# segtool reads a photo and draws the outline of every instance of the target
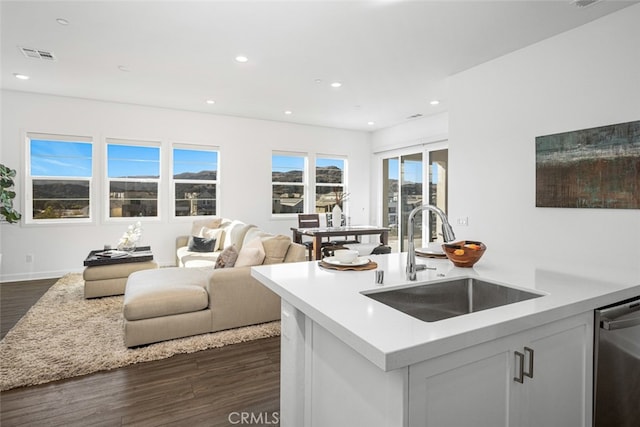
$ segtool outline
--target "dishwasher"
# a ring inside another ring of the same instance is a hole
[[[594,427],[636,427],[640,425],[640,296],[602,308],[595,311],[594,370]]]

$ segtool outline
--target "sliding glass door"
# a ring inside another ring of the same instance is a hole
[[[407,227],[409,214],[414,208],[426,203],[438,206],[446,212],[447,206],[447,149],[431,150],[426,149],[417,152],[382,158],[382,225],[390,228],[389,243],[393,252],[407,251]],[[426,242],[436,241],[440,236],[440,221],[435,215],[431,214],[423,233],[424,222],[421,214],[416,214],[415,242],[416,248],[426,246]]]

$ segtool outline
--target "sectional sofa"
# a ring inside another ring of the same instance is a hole
[[[176,241],[177,267],[172,267],[134,272],[129,276],[126,286],[123,305],[125,346],[132,347],[177,338],[272,321],[280,319],[280,298],[251,276],[250,269],[254,265],[305,261],[305,246],[292,242],[289,236],[269,234],[255,226],[232,220],[217,218],[208,222],[194,222],[191,236],[181,236]],[[194,236],[206,241],[204,249],[193,244]],[[232,263],[229,254],[234,252],[236,260]]]

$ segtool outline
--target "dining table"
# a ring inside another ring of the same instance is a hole
[[[370,235],[379,235],[381,245],[388,245],[388,240],[389,228],[369,225],[347,225],[349,226],[329,227],[317,227],[309,228],[291,227],[293,241],[297,243],[302,243],[302,236],[308,236],[313,238],[313,256],[314,260],[318,260],[322,259],[322,240],[327,237],[340,237]]]

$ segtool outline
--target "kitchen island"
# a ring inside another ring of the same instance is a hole
[[[434,322],[423,322],[362,294],[381,289],[375,282],[375,271],[338,271],[321,268],[316,262],[254,267],[251,274],[282,297],[282,335],[281,422],[283,426],[363,425],[398,426],[431,425],[545,425],[545,420],[553,420],[555,425],[591,425],[593,309],[640,295],[640,267],[634,266],[625,271],[606,272],[596,266],[555,265],[553,260],[529,262],[489,253],[473,268],[456,268],[449,261],[419,258],[417,262],[435,269],[419,271],[416,283],[405,279],[406,254],[390,254],[370,257],[384,273],[384,288],[393,288],[460,277],[474,277],[541,294],[541,297]],[[520,368],[532,377],[519,375]],[[521,376],[524,382],[513,381]]]

